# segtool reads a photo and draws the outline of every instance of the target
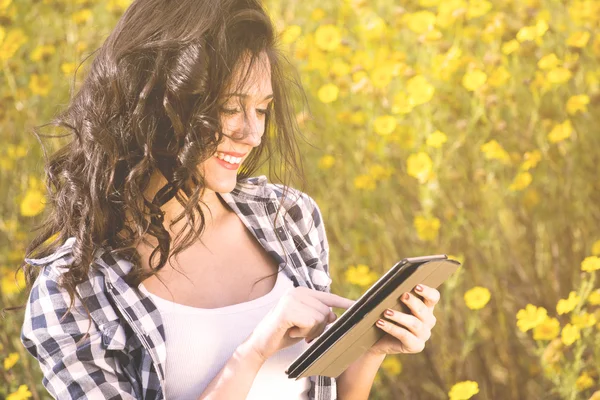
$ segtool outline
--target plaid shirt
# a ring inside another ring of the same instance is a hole
[[[164,399],[166,350],[164,329],[159,312],[152,301],[136,288],[129,286],[123,278],[132,269],[132,264],[110,252],[110,248],[96,250],[88,280],[78,285],[76,289],[90,311],[93,323],[89,326],[87,314],[80,301],[76,297],[73,311],[63,317],[70,303],[68,293],[57,286],[59,276],[73,260],[71,249],[76,238],[72,237],[48,257],[24,260],[29,264],[42,268],[30,292],[21,333],[21,340],[26,349],[39,361],[43,376],[43,384],[53,397],[60,399]],[[232,192],[220,194],[266,250],[280,265],[289,259],[288,265],[284,270],[296,287],[301,286],[330,293],[329,249],[320,210],[312,198],[296,189],[290,188],[291,196],[284,200],[281,185],[268,183],[265,175],[240,181]],[[337,400],[336,378],[322,376],[310,376],[309,400]],[[273,220],[279,205],[289,210],[286,216],[281,210],[275,230]],[[85,334],[89,327],[89,338],[77,343]],[[282,240],[283,248],[279,245],[276,235]]]

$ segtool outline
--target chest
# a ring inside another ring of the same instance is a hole
[[[272,290],[277,278],[278,264],[266,251],[252,234],[236,216],[231,216],[225,228],[202,237],[202,243],[198,242],[171,259],[157,275],[144,279],[143,284],[148,291],[162,298],[184,305],[201,308],[220,308],[249,301],[263,296]],[[137,249],[146,260],[151,251]]]

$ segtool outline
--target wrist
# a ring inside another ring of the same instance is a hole
[[[249,340],[246,340],[237,347],[236,352],[238,356],[242,358],[251,360],[255,364],[261,366],[265,363],[268,357],[266,357],[253,346]]]
[[[365,357],[372,358],[377,358],[384,359],[386,355],[388,354],[383,352],[371,349],[369,349],[364,355]]]

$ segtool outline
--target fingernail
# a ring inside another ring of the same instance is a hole
[[[404,300],[408,300],[410,295],[408,294],[410,293],[405,293],[403,297]]]
[[[422,291],[423,289],[423,288],[420,284],[416,286],[416,290],[418,291]]]

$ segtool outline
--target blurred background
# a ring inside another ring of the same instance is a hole
[[[435,312],[438,322],[422,354],[387,356],[374,382],[371,399],[600,399],[600,286],[597,280],[600,257],[600,2],[596,0],[413,0],[401,2],[390,0],[265,1],[286,51],[297,66],[312,109],[298,111],[298,120],[310,144],[301,144],[310,193],[322,209],[331,249],[332,292],[355,299],[398,260],[404,257],[444,253],[464,263],[457,273],[439,289],[442,295]],[[101,44],[131,1],[125,0],[0,0],[0,306],[22,305],[27,298],[22,273],[14,274],[35,227],[45,212],[42,150],[32,133],[32,126],[43,124],[66,105],[92,60],[85,61],[75,77],[75,67]],[[24,350],[19,339],[23,312],[7,312],[0,320],[0,399],[48,399],[37,362]],[[51,151],[65,141],[54,139],[45,143]]]

